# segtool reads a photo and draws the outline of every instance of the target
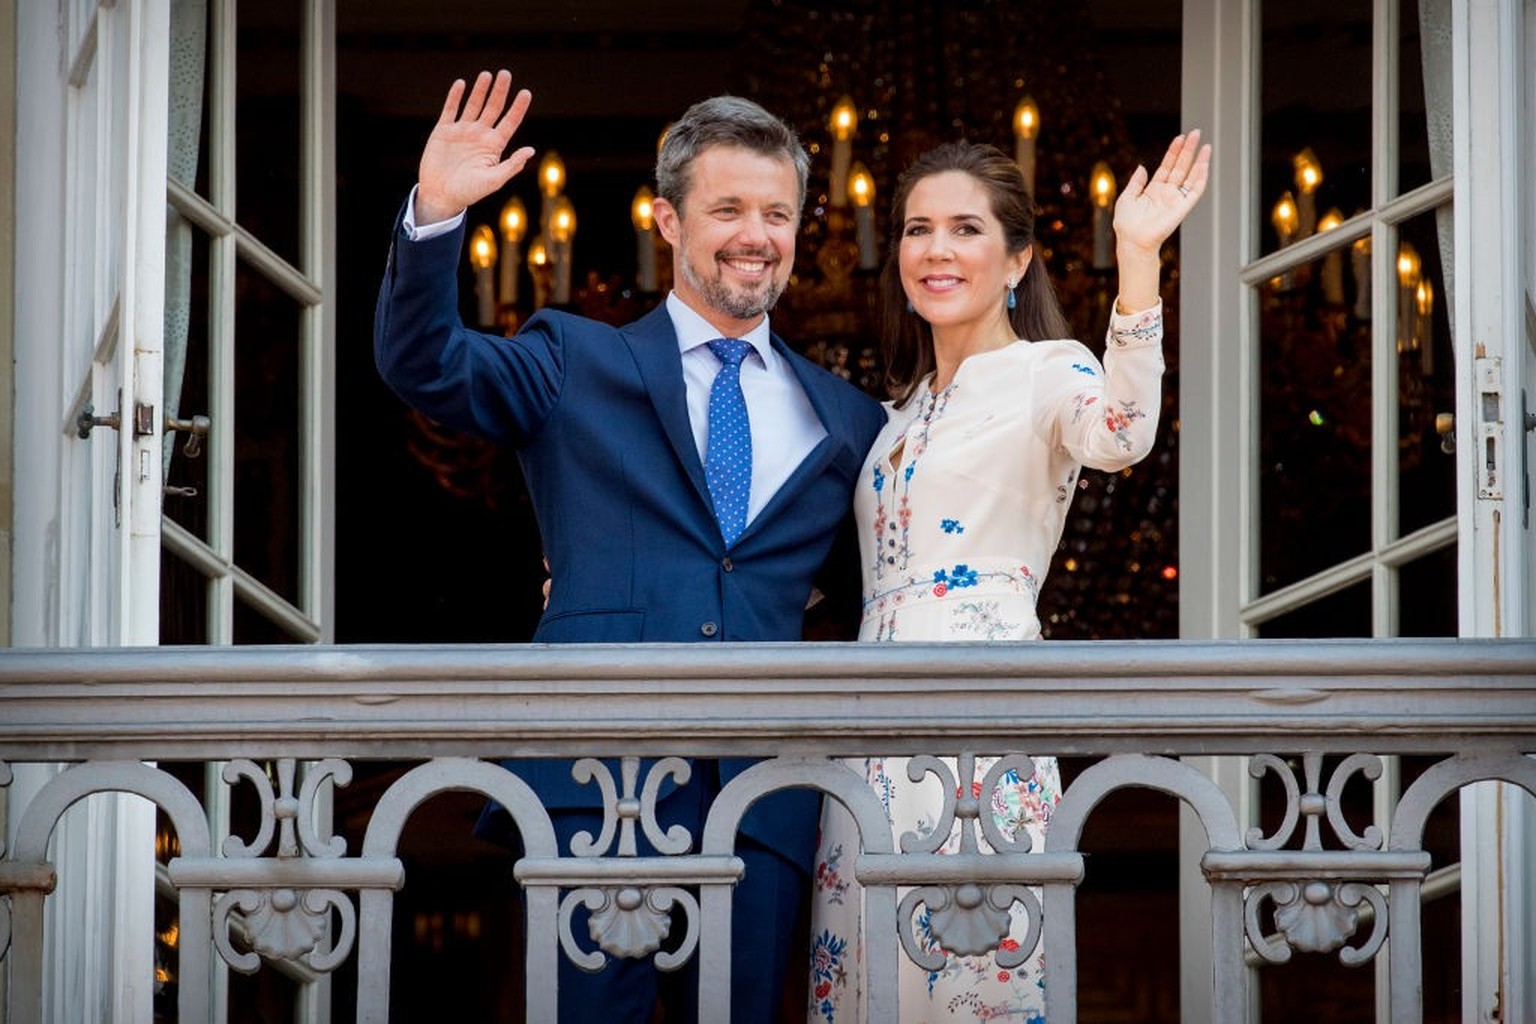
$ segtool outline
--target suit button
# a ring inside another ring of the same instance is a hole
[[[716,623],[711,621],[707,621],[701,624],[700,629],[701,634],[706,637],[712,637],[716,635],[718,631],[718,627]]]
[[[734,565],[732,559],[726,556],[721,563],[722,569],[726,572],[730,572],[734,570]]]

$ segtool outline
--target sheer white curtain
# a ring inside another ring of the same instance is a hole
[[[198,167],[205,75],[207,23],[207,0],[173,0],[169,73],[168,177],[189,189],[194,189]],[[164,400],[167,417],[178,416],[185,367],[190,323],[193,228],[174,207],[167,206],[164,362]],[[166,433],[163,463],[167,480],[176,446],[176,434]]]

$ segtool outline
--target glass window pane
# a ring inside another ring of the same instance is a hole
[[[1400,0],[1400,120],[1399,191],[1406,192],[1429,181],[1452,173],[1453,116],[1452,107],[1450,0]]]
[[[160,644],[165,645],[183,645],[204,644],[208,643],[208,578],[164,548],[161,549],[160,607]]]
[[[1352,277],[1342,267],[1355,256],[1352,249],[1339,251],[1266,282],[1260,288],[1259,466],[1260,594],[1268,593],[1370,549],[1371,409],[1370,324],[1355,315],[1353,285],[1337,286],[1338,279]],[[1337,287],[1343,289],[1331,297],[1346,301],[1324,301]]]
[[[299,373],[301,306],[241,260],[236,270],[236,389],[241,398],[235,410],[234,524],[234,562],[282,596],[297,603],[298,585],[300,501],[299,426],[300,377]]]
[[[197,415],[211,415],[209,369],[209,311],[208,292],[210,248],[208,237],[169,206],[167,212],[164,360],[163,365],[165,415],[186,421]],[[164,463],[166,491],[162,509],[175,522],[203,540],[208,541],[209,439],[199,438],[195,455],[187,455],[187,433],[167,431],[164,440]]]
[[[242,645],[279,644],[291,644],[303,642],[298,638],[294,637],[237,596],[234,602],[232,627],[234,644]]]
[[[1372,635],[1371,612],[1371,583],[1365,580],[1260,624],[1257,628],[1257,635],[1262,638],[1297,638],[1368,637]]]
[[[1453,545],[1403,566],[1399,571],[1397,635],[1421,637],[1453,637],[1459,635],[1457,548]]]
[[[1339,0],[1325,4],[1263,3],[1261,111],[1261,251],[1267,253],[1314,232],[1317,214],[1333,205],[1350,214],[1370,206],[1372,11],[1371,0]],[[1296,215],[1288,227],[1274,225],[1274,207],[1289,195]]]
[[[300,119],[300,64],[299,55],[301,13],[299,0],[269,0],[263,2],[238,5],[237,148],[236,220],[275,252],[297,266],[299,251],[299,171],[302,146]]]
[[[1443,277],[1442,257],[1449,254],[1453,243],[1451,209],[1448,205],[1401,224],[1397,270],[1398,448],[1399,536],[1456,514],[1455,452],[1445,450],[1436,427],[1438,414],[1455,412],[1455,372],[1448,314],[1450,294]]]

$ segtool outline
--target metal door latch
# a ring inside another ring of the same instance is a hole
[[[211,419],[204,415],[195,415],[187,419],[174,419],[168,416],[164,418],[163,427],[165,432],[181,431],[188,435],[182,451],[187,458],[197,458],[201,453],[202,438],[208,435],[211,428]],[[87,440],[95,427],[101,426],[121,430],[121,412],[116,411],[104,416],[96,416],[93,403],[85,402],[75,422],[77,437]],[[150,436],[153,432],[155,410],[152,405],[137,403],[134,409],[134,433],[136,437]]]

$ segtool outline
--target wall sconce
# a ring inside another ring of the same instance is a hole
[[[1411,244],[1402,242],[1399,249],[1396,267],[1399,284],[1398,304],[1397,347],[1399,352],[1418,350],[1421,342],[1418,319],[1417,293],[1421,278],[1422,263],[1420,256]]]

